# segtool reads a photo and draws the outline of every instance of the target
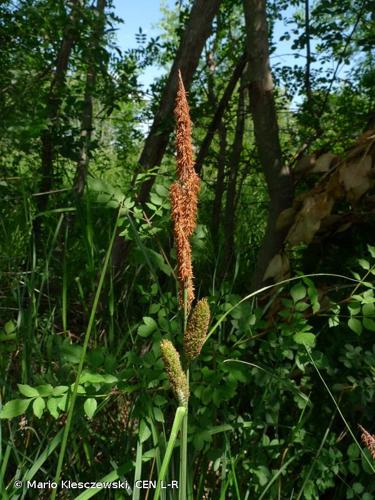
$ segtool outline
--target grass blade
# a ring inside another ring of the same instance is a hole
[[[76,496],[75,500],[87,500],[91,498],[104,489],[104,485],[103,488],[91,488],[82,493],[77,497]],[[113,470],[113,471],[109,473],[105,476],[101,478],[98,482],[103,483],[108,483],[113,482],[119,479],[120,475],[117,470]],[[129,492],[129,489],[126,490]]]
[[[137,446],[136,459],[136,463],[134,477],[134,488],[133,493],[132,500],[139,500],[140,496],[140,489],[135,487],[136,483],[141,479],[142,469],[142,453],[143,455],[142,447],[143,449],[142,442],[138,439]]]
[[[373,465],[367,456],[364,452],[360,444],[356,438],[353,432],[334,397],[315,363],[310,351],[305,344],[305,348],[310,359],[317,373],[323,384],[334,404],[346,427],[349,433],[356,444],[360,451],[360,452],[372,471],[375,473],[375,469]]]
[[[63,429],[61,429],[47,446],[29,470],[25,474],[22,481],[24,482],[29,481],[33,478],[38,471],[43,465],[47,459],[60,443],[62,439],[63,433]]]
[[[55,482],[59,484],[67,443],[68,437],[71,425],[77,394],[79,382],[81,375],[91,334],[94,324],[95,317],[100,295],[102,290],[106,273],[110,259],[113,245],[116,234],[117,224],[119,215],[117,215],[116,221],[108,248],[106,254],[94,300],[85,336],[75,382],[69,406],[67,418],[65,426],[55,477]],[[51,500],[56,498],[57,491],[56,489],[52,491]]]
[[[291,463],[297,458],[297,455],[294,455],[286,462],[283,465],[270,480],[258,500],[262,500],[267,492],[278,478],[288,466]]]

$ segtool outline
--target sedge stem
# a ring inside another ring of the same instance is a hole
[[[183,419],[182,426],[181,438],[180,453],[180,465],[179,488],[179,500],[186,500],[187,486],[187,442],[188,420],[188,401],[186,404],[186,412]],[[183,330],[184,336],[187,326],[188,314],[187,289],[185,288],[183,292],[184,305],[183,310]],[[187,385],[189,389],[189,371],[187,367],[186,372]]]

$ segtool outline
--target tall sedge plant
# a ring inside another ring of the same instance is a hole
[[[198,196],[200,188],[200,180],[194,169],[193,151],[191,140],[191,131],[192,127],[190,118],[189,107],[181,73],[178,73],[178,85],[175,110],[176,126],[177,180],[171,185],[170,192],[174,239],[176,247],[177,260],[178,297],[183,319],[183,364],[178,352],[170,340],[162,340],[160,347],[165,367],[171,387],[179,405],[176,414],[170,439],[161,469],[164,477],[159,476],[159,482],[164,478],[176,437],[176,433],[182,428],[180,443],[180,461],[179,500],[185,500],[187,492],[187,443],[189,387],[189,364],[199,355],[206,338],[210,317],[209,305],[206,299],[201,299],[192,307],[195,298],[194,291],[192,257],[190,239],[196,227]],[[160,487],[155,492],[155,499],[159,499]]]

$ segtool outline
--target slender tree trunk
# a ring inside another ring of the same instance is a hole
[[[70,15],[64,30],[63,36],[57,57],[56,64],[56,68],[51,82],[49,94],[47,100],[47,109],[48,125],[41,137],[41,180],[39,190],[41,194],[37,198],[37,206],[39,211],[44,211],[47,207],[49,191],[51,190],[54,171],[53,167],[55,150],[55,132],[62,99],[62,91],[65,85],[66,74],[72,49],[76,40],[77,32],[77,23],[80,12],[81,0],[72,0],[72,7]]]
[[[238,188],[235,195],[234,206],[234,211],[236,211],[239,203],[240,202],[241,194],[245,179],[247,178],[251,169],[251,163],[249,162],[242,170],[238,184]]]
[[[247,57],[244,53],[238,61],[217,107],[213,118],[209,126],[204,139],[202,143],[196,160],[195,167],[197,173],[200,174],[205,159],[209,150],[213,137],[221,122],[236,85],[244,70],[247,58]]]
[[[225,124],[222,122],[219,126],[218,130],[219,140],[219,150],[217,174],[215,185],[215,194],[212,213],[211,232],[215,249],[217,250],[219,238],[219,229],[221,217],[222,202],[225,186],[225,171],[226,161],[227,139],[227,133]]]
[[[239,91],[237,113],[235,135],[232,147],[231,158],[227,184],[226,201],[224,221],[225,241],[224,249],[225,267],[226,269],[230,269],[233,263],[234,249],[235,217],[235,205],[237,180],[241,157],[245,123],[244,88],[242,78]]]
[[[211,225],[211,233],[214,247],[217,251],[219,235],[219,228],[221,212],[222,199],[224,187],[224,178],[226,158],[226,129],[223,121],[219,127],[219,150],[217,163],[218,167],[215,188],[215,196],[213,206]],[[217,96],[215,93],[215,66],[212,52],[206,53],[207,79],[207,93],[208,103],[210,111],[215,112],[217,105]],[[218,25],[219,23],[220,16],[218,16]],[[215,46],[213,49],[213,53],[215,53]],[[195,169],[198,167],[195,163]],[[218,26],[217,31],[219,31],[219,26]],[[215,40],[216,43],[217,38]]]
[[[96,81],[96,73],[95,52],[99,49],[104,32],[105,24],[105,8],[106,0],[97,0],[96,10],[97,18],[96,26],[93,31],[89,49],[89,61],[87,69],[85,91],[82,116],[81,121],[81,144],[74,183],[74,188],[78,195],[82,194],[85,186],[88,168],[91,141],[93,126],[93,93],[95,89]]]
[[[132,183],[134,185],[138,174],[143,173],[161,164],[174,125],[172,113],[174,108],[177,89],[177,80],[178,70],[180,70],[183,78],[185,89],[189,89],[205,43],[210,33],[213,20],[219,9],[220,0],[195,0],[183,35],[161,97],[159,106],[149,133],[146,139],[138,164],[138,169],[134,176]],[[125,241],[121,236],[116,236],[112,257],[112,262],[116,275],[120,272],[129,251],[130,241]],[[145,205],[156,177],[153,176],[142,183],[138,196],[138,200],[141,205]]]
[[[311,56],[310,30],[310,9],[309,0],[305,0],[305,25],[306,47],[306,57],[305,80],[305,88],[307,99],[309,105],[311,101],[311,82],[310,78]]]
[[[244,0],[247,37],[248,71],[249,92],[254,126],[255,140],[261,165],[264,173],[270,198],[270,203],[266,230],[258,256],[252,280],[252,289],[257,289],[262,285],[264,274],[270,261],[280,250],[284,241],[285,231],[277,230],[276,223],[279,214],[291,205],[293,198],[293,182],[289,168],[283,165],[273,91],[273,81],[270,68],[269,57],[268,29],[266,15],[266,0]]]
[[[174,107],[177,85],[177,71],[181,71],[185,87],[188,91],[201,54],[204,44],[210,33],[212,22],[219,9],[220,0],[195,0],[179,47],[170,72],[166,85],[162,94],[159,106],[139,160],[139,170],[143,172],[160,165],[168,143],[169,137],[173,127],[172,111]],[[144,204],[147,200],[154,181],[153,176],[142,184],[138,198],[140,203]]]

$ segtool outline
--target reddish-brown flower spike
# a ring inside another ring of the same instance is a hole
[[[186,93],[180,71],[178,77],[178,85],[175,110],[176,122],[177,179],[170,189],[170,193],[175,242],[177,251],[179,291],[179,301],[182,308],[184,304],[184,292],[186,292],[188,308],[194,299],[193,272],[191,260],[191,249],[189,239],[193,233],[196,226],[198,195],[200,187],[200,180],[194,169],[193,152],[191,140],[191,123]]]
[[[189,179],[185,184],[184,188],[186,193],[186,209],[185,230],[188,236],[192,235],[195,229],[196,225],[197,212],[198,200],[198,195],[200,188],[200,179],[194,170]]]
[[[373,459],[375,460],[375,436],[370,434],[369,432],[364,429],[360,424],[359,427],[362,433],[361,435],[361,439],[363,443],[368,449]]]
[[[178,73],[178,83],[175,110],[176,124],[177,172],[178,178],[183,182],[187,181],[194,172],[193,161],[193,150],[191,140],[191,124],[189,107],[185,89],[180,70]]]

